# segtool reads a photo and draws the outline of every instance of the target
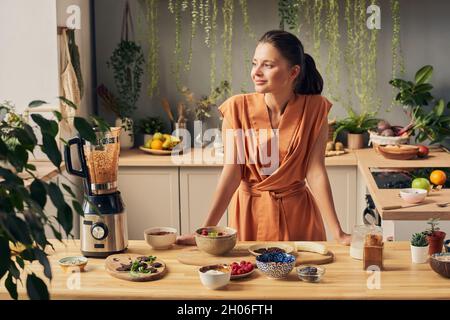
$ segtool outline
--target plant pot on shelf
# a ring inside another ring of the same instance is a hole
[[[347,145],[348,149],[354,150],[357,149],[362,149],[364,145],[364,134],[360,133],[362,134],[347,133]]]
[[[120,135],[120,145],[121,149],[131,149],[134,145],[133,121],[131,118],[117,118],[115,123],[116,127],[121,127],[122,129]]]
[[[441,231],[434,231],[432,234],[427,236],[427,238],[429,245],[429,255],[431,255],[435,253],[441,253],[443,249],[444,241],[446,234],[445,232]]]
[[[420,247],[421,246],[416,246],[410,245],[411,249],[411,258],[413,263],[417,264],[426,263],[428,259],[428,257],[429,245]]]

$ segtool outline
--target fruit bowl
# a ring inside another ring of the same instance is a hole
[[[198,249],[209,254],[217,256],[223,255],[229,252],[235,247],[237,239],[237,231],[234,229],[228,227],[212,226],[210,227],[200,228],[196,230],[195,239]],[[206,230],[207,234],[204,234]],[[223,233],[220,235],[218,234]]]
[[[157,132],[152,136],[152,138],[147,140],[144,145],[139,147],[139,149],[145,152],[156,155],[168,155],[174,153],[180,153],[181,150],[173,150],[181,141],[180,137],[173,136],[169,134],[164,134]]]
[[[369,146],[371,143],[373,147],[377,153],[379,153],[379,149],[378,149],[380,145],[396,145],[409,144],[410,140],[410,136],[409,135],[397,136],[384,136],[380,135],[376,132],[372,131],[369,130]]]
[[[405,145],[387,145],[385,146],[379,145],[378,148],[379,153],[384,157],[388,159],[399,160],[407,160],[412,159],[417,157],[417,154],[419,150],[419,146]]]

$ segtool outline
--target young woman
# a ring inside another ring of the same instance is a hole
[[[229,225],[238,231],[238,239],[243,241],[256,240],[297,240],[326,241],[323,217],[335,239],[340,243],[348,245],[352,238],[342,230],[335,211],[330,185],[326,171],[324,154],[328,133],[327,115],[332,105],[322,94],[323,81],[311,56],[304,53],[303,45],[295,35],[281,30],[275,30],[265,33],[259,41],[254,54],[251,76],[255,86],[255,93],[236,95],[225,101],[219,108],[224,118],[222,130],[223,135],[228,129],[258,132],[264,130],[276,133],[268,136],[265,148],[270,149],[272,144],[276,142],[279,162],[276,170],[269,170],[261,158],[261,139],[254,150],[247,136],[242,144],[246,147],[241,153],[243,161],[234,161],[225,163],[209,213],[202,226],[212,226],[218,223],[226,210],[236,190],[236,196],[229,220]],[[194,234],[179,236],[177,244],[195,244]],[[234,143],[234,155],[240,154],[236,146],[240,143]],[[225,153],[229,151],[224,137]]]

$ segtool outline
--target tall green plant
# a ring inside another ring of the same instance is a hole
[[[213,9],[211,24],[211,40],[209,44],[210,46],[210,89],[211,93],[212,93],[215,87],[216,81],[216,56],[217,34],[217,27],[218,7],[217,0],[211,0],[212,2],[212,11]]]
[[[329,0],[326,4],[326,10],[325,37],[328,43],[328,62],[326,66],[325,71],[327,81],[325,87],[331,98],[334,102],[340,101],[340,92],[339,88],[340,78],[340,74],[339,70],[340,66],[340,54],[339,41],[340,37],[339,24],[339,4],[337,0]]]
[[[148,33],[147,37],[148,45],[147,70],[149,77],[149,82],[147,90],[148,95],[151,97],[156,93],[158,89],[159,77],[159,54],[158,21],[158,0],[146,0],[146,20],[148,28]]]
[[[19,282],[26,287],[27,294],[30,299],[50,299],[46,283],[30,269],[30,263],[37,261],[42,265],[44,276],[51,282],[52,272],[46,249],[54,246],[47,239],[45,228],[49,228],[57,240],[62,241],[64,235],[58,230],[61,226],[66,236],[71,236],[73,212],[83,215],[82,206],[78,201],[71,187],[65,183],[59,184],[44,181],[37,176],[36,168],[30,161],[29,154],[40,148],[63,177],[60,169],[62,162],[61,154],[56,142],[59,129],[58,122],[65,120],[59,111],[53,112],[58,121],[50,120],[37,113],[30,116],[38,126],[42,135],[42,143],[38,145],[38,141],[30,125],[25,122],[21,115],[16,114],[10,104],[0,103],[0,113],[5,115],[0,120],[0,202],[0,279],[5,278],[4,285],[12,299],[18,299],[17,286]],[[110,129],[101,118],[91,117],[89,121],[80,117],[74,117],[74,125],[81,137],[93,143],[98,140],[92,126],[96,125],[102,133]],[[57,212],[56,219],[51,217],[46,206],[49,199],[56,208]],[[28,107],[36,107],[46,103],[39,100],[30,103]],[[72,102],[61,97],[61,100],[71,107],[77,108]],[[25,185],[24,172],[30,176],[29,187]],[[22,282],[22,277],[26,277],[26,283]],[[69,195],[66,200],[64,193]]]
[[[192,0],[191,3],[191,34],[189,43],[188,60],[185,66],[185,71],[190,71],[192,62],[193,52],[193,42],[196,35],[197,26],[197,22],[199,17],[199,9],[197,6],[197,0]],[[203,4],[202,0],[200,0],[199,4],[201,8],[200,12],[201,14],[201,24],[203,24]]]
[[[289,30],[297,30],[299,21],[299,0],[278,0],[278,12],[280,20],[279,28],[284,31],[286,26],[287,26]]]
[[[228,81],[226,82],[232,83],[232,50],[233,28],[234,6],[234,0],[224,0],[222,9],[224,26],[224,32],[222,36],[223,40],[223,44],[224,62],[223,66],[222,75],[223,81]]]
[[[240,3],[241,11],[243,19],[243,28],[245,32],[243,32],[243,36],[255,41],[255,36],[250,26],[248,10],[248,5],[247,0],[240,0],[239,3]],[[251,59],[249,46],[249,41],[244,40],[244,68],[245,76],[250,74]],[[245,93],[248,85],[248,80],[243,80],[241,87],[241,92]],[[247,76],[243,79],[247,79]]]

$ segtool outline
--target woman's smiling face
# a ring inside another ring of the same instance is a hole
[[[300,69],[298,65],[291,67],[288,62],[279,52],[274,46],[268,43],[259,43],[256,48],[252,64],[251,76],[255,86],[255,91],[261,93],[277,92],[284,91],[288,88],[293,88],[294,81],[298,74]]]

